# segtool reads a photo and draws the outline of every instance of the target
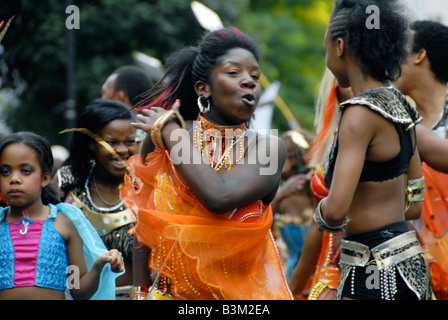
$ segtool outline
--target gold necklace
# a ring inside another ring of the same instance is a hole
[[[244,149],[243,147],[244,141],[243,137],[245,128],[245,124],[234,126],[217,125],[207,120],[201,115],[199,115],[194,128],[194,146],[200,151],[202,156],[217,173],[223,166],[228,170],[230,170],[232,166],[232,149],[237,143],[239,146],[237,159],[235,163],[238,163],[242,158],[244,154]]]
[[[98,196],[102,202],[109,206],[114,206],[118,205],[121,201],[121,199],[113,203],[106,201],[101,195],[97,186],[95,178],[93,174],[92,175],[92,179],[94,188]]]

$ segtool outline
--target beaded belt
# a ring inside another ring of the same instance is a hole
[[[342,240],[340,263],[352,266],[365,266],[369,264],[376,263],[380,270],[385,269],[398,263],[412,256],[423,253],[420,243],[417,238],[415,231],[410,231],[395,237],[377,246],[370,250],[368,246],[360,243],[346,240]],[[374,259],[369,261],[370,253],[372,253]]]
[[[342,289],[347,278],[351,272],[351,294],[354,295],[355,271],[356,267],[364,267],[375,263],[380,273],[380,288],[381,299],[389,300],[393,300],[397,290],[396,275],[397,269],[403,269],[400,273],[406,277],[406,285],[420,297],[428,296],[427,292],[426,274],[427,270],[424,268],[414,270],[414,274],[418,275],[419,281],[413,281],[411,274],[403,268],[408,268],[402,264],[406,260],[413,259],[424,253],[414,231],[409,231],[393,238],[371,249],[365,245],[354,241],[342,240],[340,256],[340,263],[342,274],[342,278],[341,285],[338,291],[338,299],[341,298]],[[372,255],[373,260],[369,260]]]

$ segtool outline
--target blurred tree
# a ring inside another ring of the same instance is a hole
[[[312,129],[314,118],[314,104],[325,66],[325,52],[323,46],[325,32],[334,0],[251,0],[250,5],[245,12],[242,12],[235,23],[241,28],[257,35],[263,49],[262,70],[270,81],[278,80],[282,83],[280,94],[283,99],[298,121],[301,126],[308,130]],[[273,127],[287,130],[288,126],[284,116],[276,109],[274,115],[274,122]]]
[[[190,8],[190,1],[184,0],[72,0],[73,4],[80,8],[80,29],[67,30],[65,23],[69,14],[65,14],[66,2],[59,0],[2,0],[2,9],[7,8],[9,3],[19,9],[9,31],[3,40],[4,51],[0,57],[2,88],[18,89],[20,102],[7,105],[7,124],[14,130],[32,130],[44,135],[53,143],[66,144],[66,137],[57,134],[68,125],[64,114],[66,104],[66,68],[67,64],[66,43],[66,32],[73,32],[75,40],[74,90],[78,115],[89,101],[101,95],[101,85],[114,69],[125,64],[134,64],[130,53],[134,50],[139,50],[164,61],[167,55],[185,45],[195,45],[204,32],[196,20]],[[282,84],[281,95],[296,116],[302,126],[309,128],[312,122],[314,97],[324,67],[323,36],[332,0],[326,0],[225,0],[204,0],[203,3],[219,14],[225,24],[234,25],[257,36],[262,46],[264,58],[261,66],[270,81],[280,80]],[[282,116],[276,115],[276,126],[285,129],[286,123]]]
[[[75,34],[75,64],[74,85],[78,116],[89,101],[101,95],[101,86],[109,74],[116,68],[125,64],[133,64],[131,51],[138,50],[164,60],[167,55],[185,45],[194,45],[204,32],[190,10],[190,2],[183,0],[80,0],[71,2],[80,9],[80,29],[68,30]],[[14,130],[32,130],[44,135],[53,143],[65,144],[66,138],[57,134],[68,125],[64,114],[66,103],[66,66],[68,62],[66,52],[66,28],[65,23],[70,14],[65,14],[66,2],[59,0],[1,0],[15,5],[20,2],[20,7],[3,43],[5,50],[0,58],[6,67],[1,72],[3,88],[15,88],[19,82],[25,87],[20,96],[20,102],[15,108],[8,104],[7,123]],[[220,7],[224,12],[223,16],[230,19],[236,15],[235,8],[239,8],[238,0],[233,0]]]

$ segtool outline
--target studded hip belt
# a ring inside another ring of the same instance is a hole
[[[342,240],[340,259],[340,263],[352,266],[358,266],[362,267],[371,264],[376,264],[380,270],[397,264],[406,259],[415,255],[424,253],[414,231],[410,231],[393,238],[371,249],[365,245],[354,241]],[[370,258],[372,254],[373,259]]]

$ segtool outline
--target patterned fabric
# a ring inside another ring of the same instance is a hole
[[[401,221],[373,230],[347,237],[342,242],[340,263],[341,273],[341,282],[338,292],[338,299],[343,295],[357,299],[385,299],[385,300],[418,298],[420,300],[432,300],[431,276],[429,264],[425,257],[415,232],[409,230],[405,221]],[[376,274],[379,278],[372,282],[372,277]],[[370,287],[375,282],[378,286]]]
[[[106,219],[110,219],[109,214],[119,213],[124,211],[127,209],[122,205],[112,210],[108,208],[103,208],[105,209],[94,207],[89,199],[86,191],[85,186],[81,187],[75,185],[75,180],[69,166],[63,166],[58,171],[59,184],[62,190],[71,190],[71,195],[75,197],[70,197],[70,194],[65,197],[65,202],[74,204],[80,208],[89,219],[92,224],[97,230],[99,235],[108,249],[116,249],[121,252],[125,261],[132,261],[134,236],[128,232],[131,228],[135,226],[135,218],[131,212],[128,213],[132,215],[132,219],[130,218],[126,221],[120,222],[121,226],[109,232],[105,232],[102,230],[98,230],[96,221],[103,218]],[[129,215],[125,215],[127,218]]]
[[[53,221],[56,216],[55,212],[47,220],[31,221],[27,228],[26,232],[24,232],[24,226],[21,221],[8,223],[4,223],[5,211],[9,208],[0,208],[0,220],[2,224],[0,229],[2,241],[8,241],[3,244],[0,250],[0,254],[3,266],[8,267],[0,270],[0,289],[19,287],[35,286],[49,288],[64,291],[66,287],[66,270],[68,263],[66,248],[64,240],[54,227]]]
[[[95,260],[108,251],[93,228],[79,209],[71,205],[63,203],[55,205],[50,204],[50,214],[49,219],[45,220],[43,232],[43,236],[40,240],[38,257],[37,259],[36,286],[45,286],[55,281],[59,281],[57,289],[66,291],[66,299],[72,299],[66,285],[68,260],[65,249],[65,242],[61,236],[54,227],[53,220],[61,212],[71,220],[76,228],[83,242],[83,252],[88,271],[92,268]],[[0,228],[0,285],[3,289],[14,287],[14,248],[12,243],[8,224],[4,222],[5,213],[8,208],[0,208],[0,221],[2,221]],[[91,298],[91,300],[111,300],[115,299],[115,278],[124,273],[113,273],[109,264],[106,264],[101,273],[100,280],[97,291]],[[49,236],[44,234],[50,232]],[[64,248],[60,248],[63,244]]]
[[[447,91],[445,106],[444,104],[443,110],[438,121],[437,120],[436,124],[430,129],[439,136],[444,139],[448,139],[448,93]]]
[[[208,300],[221,299],[292,299],[281,265],[276,246],[270,229],[273,221],[272,208],[263,204],[259,200],[229,212],[218,214],[208,211],[192,193],[179,176],[167,150],[157,150],[147,155],[145,164],[139,154],[128,159],[129,174],[125,176],[125,182],[121,190],[126,205],[134,211],[137,217],[137,224],[134,230],[140,241],[152,249],[150,258],[151,268],[169,279],[173,295],[185,299],[204,299]]]
[[[351,105],[358,105],[365,106],[381,115],[385,118],[395,123],[405,125],[407,130],[419,123],[422,119],[415,108],[409,102],[398,90],[392,87],[381,87],[379,88],[371,89],[358,96],[341,103],[338,114],[338,127],[345,107]],[[338,129],[336,131],[333,142],[330,148],[329,154],[325,166],[325,174],[324,179],[325,183],[329,188],[331,184],[333,172],[338,150]]]

